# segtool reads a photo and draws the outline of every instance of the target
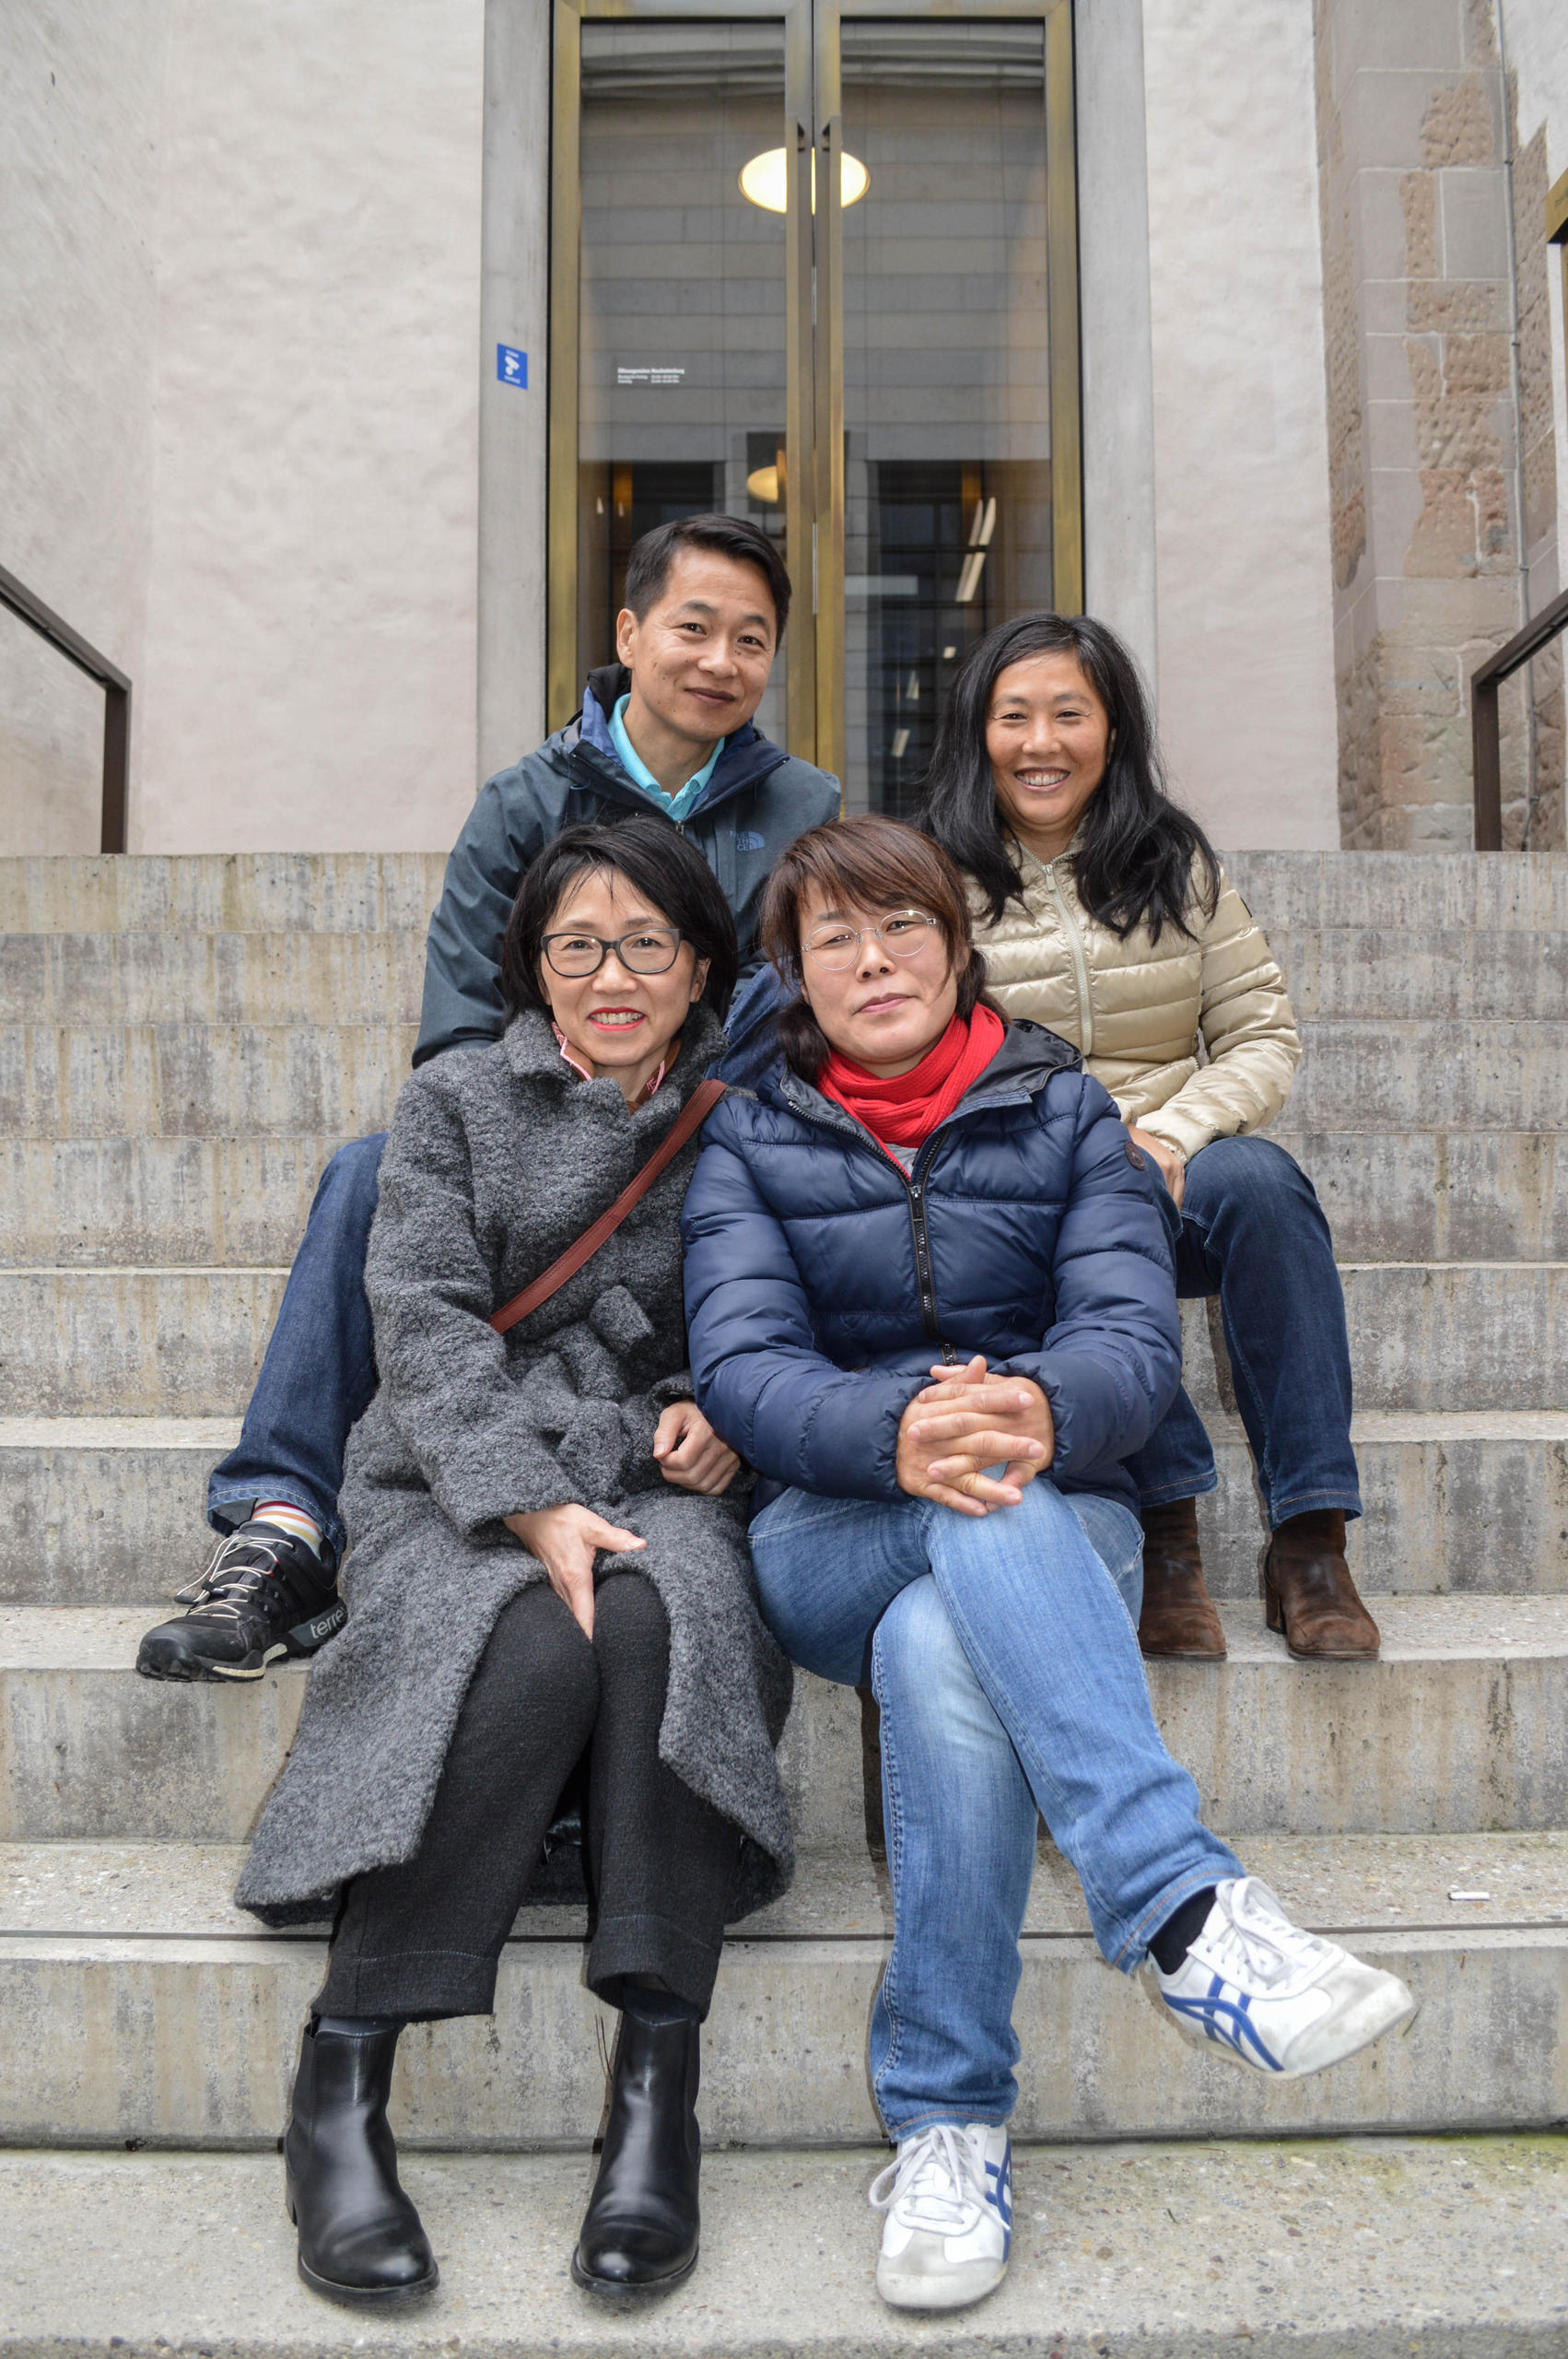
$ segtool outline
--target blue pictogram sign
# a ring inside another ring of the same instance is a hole
[[[497,349],[497,375],[501,381],[526,389],[528,381],[528,357],[525,351],[498,343]]]

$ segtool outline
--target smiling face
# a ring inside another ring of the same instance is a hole
[[[956,1009],[957,978],[941,925],[930,924],[920,933],[915,956],[902,956],[896,921],[912,903],[894,911],[837,901],[814,887],[800,918],[802,992],[833,1050],[883,1079],[909,1072],[943,1035]],[[853,932],[861,937],[848,966],[828,969],[810,954],[813,939],[825,934],[842,939]],[[880,942],[874,930],[881,923],[887,938]]]
[[[1085,807],[1104,780],[1112,740],[1109,713],[1073,655],[1059,651],[1030,656],[1008,666],[998,677],[986,718],[986,745],[991,765],[1000,820],[1037,857],[1046,862],[1068,849]]]
[[[595,1077],[614,1077],[630,1103],[666,1060],[706,982],[708,962],[698,960],[689,943],[681,941],[672,964],[661,973],[638,973],[612,951],[591,975],[567,978],[555,970],[548,955],[540,962],[539,981],[557,1027],[579,1061],[591,1066]],[[661,955],[658,937],[673,933],[670,920],[615,870],[585,871],[564,892],[546,926],[546,948],[570,964],[572,941],[647,937],[650,956]],[[629,957],[638,956],[636,938],[625,945]]]
[[[677,550],[661,593],[640,618],[627,607],[617,617],[617,655],[634,675],[626,720],[628,733],[646,760],[645,735],[667,733],[696,751],[732,733],[754,716],[767,684],[777,644],[777,620],[767,582],[758,568],[715,551],[687,546]]]

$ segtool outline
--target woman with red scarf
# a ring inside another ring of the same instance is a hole
[[[715,1430],[759,1473],[751,1543],[765,1617],[794,1661],[830,1680],[873,1686],[882,1708],[883,1805],[896,1933],[870,2027],[872,2090],[898,2155],[870,2192],[886,2216],[876,2283],[895,2306],[955,2309],[992,2290],[1007,2268],[1012,2214],[1008,2120],[1017,2095],[1012,2013],[1039,1814],[1078,1875],[1101,1953],[1129,1975],[1143,1966],[1158,2010],[1185,2036],[1258,2071],[1294,2078],[1350,2055],[1413,2012],[1404,1984],[1298,1928],[1199,1819],[1194,1782],[1165,1751],[1151,1711],[1136,1634],[1142,1564],[1137,1495],[1121,1464],[1165,1414],[1179,1383],[1179,1331],[1169,1235],[1148,1163],[1072,1047],[1036,1024],[1005,1021],[989,1005],[959,873],[940,847],[895,822],[868,816],[811,831],[782,854],[764,903],[763,941],[792,999],[778,1020],[783,1062],[752,1097],[733,1090],[711,1118],[683,1215],[688,1331],[696,1398]]]

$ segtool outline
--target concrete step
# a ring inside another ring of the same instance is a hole
[[[0,933],[126,931],[335,932],[422,928],[440,891],[447,859],[445,851],[424,853],[303,853],[18,857],[0,858]],[[1451,931],[1534,931],[1568,928],[1568,860],[1552,853],[1227,851],[1226,870],[1265,925],[1281,933],[1312,929],[1380,929],[1418,941]]]
[[[1552,1409],[1568,1403],[1568,1263],[1561,1261],[1340,1263],[1357,1402],[1363,1409],[1397,1411]],[[1217,1298],[1183,1303],[1184,1377],[1190,1397],[1201,1409],[1235,1408]]]
[[[1375,1018],[1305,1018],[1300,1026],[1305,1051],[1288,1102],[1291,1123],[1306,1131],[1375,1131],[1428,1125],[1440,1107],[1445,1125],[1465,1131],[1537,1131],[1568,1129],[1568,1029],[1561,1020],[1463,1020]]]
[[[1409,1129],[1302,1131],[1293,1101],[1270,1135],[1294,1156],[1311,1177],[1330,1224],[1338,1253],[1347,1262],[1547,1259],[1568,1259],[1568,1141],[1561,1132]]]
[[[1296,1920],[1350,1939],[1389,1931],[1465,1931],[1568,1927],[1568,1829],[1529,1833],[1254,1835],[1246,1838],[1245,1865],[1271,1886]],[[0,1842],[0,1942],[77,1937],[271,1942],[279,1939],[234,1905],[231,1896],[246,1851],[242,1842],[158,1840]],[[863,1841],[855,1850],[802,1850],[790,1892],[743,1921],[748,1942],[892,1937],[895,1920],[885,1858]],[[1088,1934],[1091,1926],[1076,1875],[1043,1834],[1024,1922],[1028,1934],[1052,1938]],[[530,1907],[520,1911],[511,1938],[516,1943],[582,1940],[587,1910],[573,1907]],[[287,1936],[325,1939],[325,1921]]]
[[[285,1267],[15,1266],[0,1270],[0,1415],[235,1415],[243,1411],[273,1324],[287,1272]],[[1568,1406],[1568,1262],[1348,1264],[1342,1270],[1358,1402],[1364,1410],[1547,1410]],[[1235,1408],[1215,1301],[1183,1305],[1187,1383],[1200,1408]]]
[[[376,1010],[395,1020],[417,1021],[423,980],[427,911],[397,931],[210,932],[194,927],[115,932],[0,933],[0,999],[12,1021],[37,1023],[333,1022]],[[1269,928],[1270,943],[1286,975],[1295,1013],[1302,1018],[1485,1019],[1568,1017],[1568,936],[1560,931],[1453,928],[1415,938],[1383,927]]]
[[[0,1137],[47,1140],[200,1136],[252,1139],[311,1132],[354,1136],[385,1127],[410,1067],[416,1027],[376,1019],[317,1026],[179,1023],[135,1026],[0,1026]]]
[[[304,1694],[306,1667],[287,1663],[241,1689],[215,1683],[190,1686],[142,1680],[132,1668],[142,1632],[180,1609],[157,1599],[119,1608],[0,1608],[0,1840],[66,1840],[96,1837],[232,1841],[246,1837],[292,1742]],[[881,1812],[861,1726],[867,1708],[853,1692],[803,1675],[781,1754],[800,1846],[837,1851],[860,1845]]]
[[[1452,928],[1416,935],[1383,926],[1279,927],[1257,912],[1284,974],[1296,1017],[1509,1019],[1568,1016],[1568,936],[1561,930]]]
[[[446,853],[256,853],[230,854],[7,857],[0,860],[0,934],[118,933],[186,933],[419,932],[421,935],[441,890]]]
[[[1348,1561],[1360,1586],[1383,1594],[1548,1594],[1568,1590],[1568,1412],[1495,1411],[1407,1413],[1367,1411],[1352,1421],[1365,1514],[1348,1527]],[[1220,1487],[1198,1506],[1206,1578],[1214,1597],[1235,1600],[1258,1598],[1267,1528],[1240,1420],[1209,1412]]]
[[[1558,2037],[1568,2001],[1568,1926],[1562,1910],[1568,1838],[1555,1833],[1531,1839],[1259,1841],[1247,1863],[1273,1882],[1292,1913],[1405,1976],[1423,2007],[1408,2034],[1305,2083],[1274,2084],[1178,2042],[1139,1987],[1104,1966],[1087,1933],[1076,1882],[1053,1853],[1042,1856],[1022,1946],[1024,1970],[1014,2018],[1024,2050],[1016,2134],[1026,2137],[1176,2135],[1541,2123],[1560,2118],[1568,2097],[1568,2051]],[[322,1973],[322,1934],[268,1935],[235,1917],[227,1897],[239,1850],[59,1846],[0,1851],[6,1899],[0,1923],[0,2142],[269,2143],[281,2129],[300,2020]],[[876,2136],[862,2060],[867,2013],[886,1955],[891,1923],[883,1872],[807,1855],[796,1894],[731,1937],[705,2043],[704,2123],[709,2138],[752,2144],[851,2142]],[[394,2103],[406,2143],[415,2145],[587,2144],[598,2119],[603,2086],[592,2021],[603,2012],[581,1986],[581,1919],[525,1911],[504,1954],[495,2020],[420,2027],[403,2040]],[[1454,1891],[1486,1891],[1488,1901],[1455,1901]]]
[[[1568,1598],[1369,1598],[1383,1634],[1382,1659],[1371,1664],[1297,1664],[1266,1628],[1257,1603],[1223,1607],[1230,1659],[1220,1665],[1149,1664],[1151,1696],[1168,1745],[1197,1779],[1206,1819],[1223,1833],[1444,1832],[1568,1825]],[[238,1840],[246,1837],[290,1743],[303,1695],[305,1671],[289,1664],[255,1684],[181,1685],[140,1680],[132,1668],[142,1631],[175,1609],[155,1601],[140,1607],[0,1608],[0,1840],[38,1841],[108,1839]],[[802,1673],[780,1756],[800,1847],[842,1853],[864,1843],[880,1818],[872,1707]]]
[[[0,1263],[286,1263],[295,1251],[321,1171],[345,1135],[329,1133],[87,1138],[0,1137]],[[1337,1249],[1347,1261],[1568,1259],[1568,1145],[1562,1132],[1336,1131],[1305,1135],[1293,1131],[1271,1132],[1311,1175],[1333,1228]]]
[[[344,1020],[275,1022],[191,1019],[134,1022],[7,1023],[0,1028],[0,1136],[50,1140],[181,1135],[229,1136],[325,1131],[345,1133],[384,1126],[408,1068],[417,1026],[392,1015],[389,1002],[373,994],[342,1002]],[[1568,1026],[1560,1020],[1491,1021],[1334,1017],[1304,1021],[1305,1058],[1293,1089],[1289,1121],[1298,1132],[1382,1131],[1429,1126],[1438,1107],[1445,1125],[1462,1131],[1536,1132],[1568,1128]]]
[[[71,1270],[22,1268],[0,1271],[0,1413],[76,1414],[100,1408],[118,1414],[158,1415],[170,1412],[238,1414],[247,1401],[287,1279],[287,1267],[195,1269],[119,1267]]]
[[[0,1138],[0,1263],[287,1263],[296,1249],[321,1172],[345,1134],[112,1137],[99,1139]],[[1337,1131],[1306,1134],[1290,1130],[1270,1133],[1303,1164],[1318,1190],[1340,1254],[1348,1261],[1568,1259],[1568,1145],[1562,1132]]]
[[[0,935],[0,1000],[12,1022],[60,1025],[164,1025],[171,1023],[332,1023],[368,1017],[418,1022],[425,959],[425,923],[401,931],[249,933],[142,932]]]
[[[1551,1594],[1568,1589],[1568,1411],[1407,1414],[1367,1412],[1353,1426],[1367,1514],[1349,1531],[1351,1564],[1366,1586],[1384,1593]],[[171,1590],[197,1569],[212,1542],[203,1516],[206,1472],[239,1438],[236,1419],[0,1418],[0,1602],[41,1605],[136,1603],[163,1585]],[[1221,1488],[1199,1507],[1207,1577],[1216,1597],[1256,1599],[1265,1530],[1240,1421],[1211,1412]]]
[[[303,1135],[184,1136],[53,1140],[40,1137],[0,1138],[0,1263],[287,1265],[297,1248],[321,1174],[346,1134],[309,1133]]]
[[[151,2359],[172,2349],[243,2359],[334,2359],[345,2351],[463,2351],[476,2359],[606,2359],[666,2351],[686,2359],[863,2359],[1049,2353],[1056,2359],[1219,2359],[1242,2346],[1277,2359],[1515,2359],[1562,2349],[1561,2259],[1568,2156],[1557,2137],[1467,2135],[1461,2142],[1394,2138],[1014,2148],[1014,2239],[1008,2280],[988,2302],[942,2320],[886,2310],[872,2290],[880,2226],[865,2194],[887,2151],[707,2153],[703,2172],[703,2248],[696,2273],[655,2313],[597,2302],[570,2284],[568,2267],[592,2175],[586,2154],[413,2154],[404,2178],[435,2243],[442,2281],[427,2307],[398,2320],[336,2313],[298,2283],[275,2156],[186,2153],[0,2156],[0,2196],[10,2233],[5,2353],[29,2359],[47,2352]]]
[[[1561,930],[1568,926],[1568,861],[1560,853],[1227,851],[1223,857],[1227,873],[1270,934],[1308,929],[1372,929],[1415,945],[1454,929],[1485,932]]]

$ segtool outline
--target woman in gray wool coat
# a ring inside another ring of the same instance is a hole
[[[404,1087],[383,1162],[367,1273],[381,1389],[353,1436],[343,1499],[350,1537],[347,1628],[314,1662],[296,1745],[258,1826],[236,1896],[269,1924],[337,1914],[326,1979],[305,2031],[284,2156],[303,2278],[330,2297],[378,2306],[433,2288],[437,2266],[415,2207],[401,2189],[384,2107],[403,2023],[491,2011],[499,1956],[568,1774],[590,1747],[585,1860],[596,1911],[586,1980],[622,2013],[603,2159],[571,2267],[579,2285],[615,2294],[676,2284],[697,2258],[697,2033],[711,1996],[725,1925],[781,1891],[793,1867],[789,1817],[773,1752],[789,1709],[791,1674],[758,1613],[734,1457],[695,1407],[686,1364],[678,1214],[700,1144],[700,1127],[586,1265],[503,1335],[490,1317],[583,1236],[668,1136],[722,1040],[715,1014],[736,975],[733,923],[715,877],[672,825],[654,816],[564,831],[529,869],[508,929],[502,977],[515,1016],[499,1043],[448,1051]]]

